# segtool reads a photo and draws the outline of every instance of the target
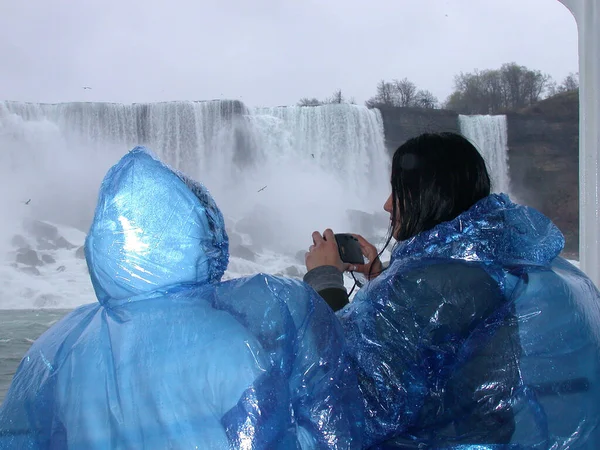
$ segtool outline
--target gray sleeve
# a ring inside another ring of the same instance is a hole
[[[325,289],[337,288],[346,291],[343,280],[343,274],[336,266],[320,266],[311,270],[304,276],[303,280],[317,292],[319,292]]]

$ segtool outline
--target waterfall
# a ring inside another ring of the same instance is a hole
[[[52,105],[11,102],[0,103],[0,119],[6,130],[8,117],[12,116],[30,127],[30,136],[24,136],[27,140],[36,134],[31,129],[32,124],[46,123],[56,127],[66,145],[77,145],[103,153],[107,147],[119,146],[125,149],[138,145],[147,145],[164,161],[195,176],[200,176],[204,165],[215,165],[218,160],[227,160],[230,164],[243,160],[243,152],[251,152],[253,148],[245,148],[244,133],[246,124],[243,118],[248,111],[242,103],[234,101],[211,101],[207,102],[169,102],[148,104],[70,103]]]
[[[10,197],[19,202],[32,198],[30,209],[39,218],[77,227],[85,231],[90,223],[100,182],[109,167],[135,145],[146,145],[165,162],[208,185],[231,225],[247,217],[260,224],[258,232],[267,249],[288,243],[288,250],[304,248],[313,230],[330,226],[352,231],[346,216],[347,209],[379,210],[387,195],[390,161],[385,149],[382,118],[379,111],[356,105],[330,105],[315,107],[248,108],[240,101],[208,101],[204,102],[172,102],[140,104],[87,103],[39,104],[0,101],[0,157],[3,191],[11,190]]]
[[[380,192],[386,188],[389,169],[389,158],[385,150],[383,123],[379,110],[370,110],[362,106],[337,104],[317,107],[292,107],[258,108],[254,112],[262,136],[266,138],[263,142],[263,147],[271,157],[288,158],[297,162],[304,161],[315,163],[321,169],[340,178],[349,193],[358,196],[365,193]]]
[[[508,168],[507,122],[505,115],[479,115],[471,116],[459,115],[459,121],[461,133],[466,137],[475,145],[482,155],[486,163],[491,179],[492,187],[492,191],[498,193],[502,192],[509,193],[510,183]]]

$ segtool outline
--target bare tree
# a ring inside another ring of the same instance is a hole
[[[522,80],[522,76],[523,70],[516,64],[512,63],[510,64],[504,64],[501,69],[501,74],[507,94],[507,105],[513,109],[521,108],[526,106],[522,92],[523,85]]]
[[[415,106],[415,102],[417,90],[417,88],[415,84],[406,78],[400,80],[393,80],[393,84],[398,98],[398,106],[405,107]]]
[[[480,84],[484,94],[481,104],[482,104],[481,109],[491,113],[502,109],[507,97],[506,89],[502,82],[502,77],[499,70],[490,70],[479,74]]]
[[[418,90],[416,84],[405,78],[401,80],[393,80],[392,82],[380,81],[377,86],[377,94],[365,102],[365,105],[370,108],[393,107],[437,108],[439,105],[438,99],[428,90]]]
[[[521,92],[521,98],[518,103],[520,105],[513,105],[512,108],[515,109],[522,105],[529,106],[534,104],[541,100],[543,92],[547,90],[551,81],[551,77],[537,70],[528,70],[522,66],[523,71],[521,75],[521,83],[522,87]]]
[[[437,98],[433,94],[433,93],[428,90],[420,90],[415,94],[414,106],[427,109],[433,109],[437,108],[439,103]]]
[[[558,87],[557,90],[559,92],[566,92],[575,91],[579,89],[579,73],[569,73]]]
[[[301,99],[298,103],[298,106],[320,106],[328,104],[355,104],[354,98],[346,99],[343,94],[341,89],[338,89],[329,97],[322,101],[316,98],[310,98],[306,97]]]
[[[493,84],[489,79],[492,75],[486,78],[486,74],[476,70],[474,73],[461,73],[455,76],[455,92],[447,99],[445,107],[465,114],[488,114],[490,111],[490,99],[485,96],[486,84]]]
[[[337,89],[332,95],[332,96],[325,100],[324,103],[331,104],[339,104],[346,103],[341,89]]]
[[[298,103],[298,106],[318,106],[322,105],[322,102],[316,98],[308,98],[306,97],[301,99]]]
[[[382,80],[377,84],[377,92],[375,96],[369,99],[364,103],[368,108],[387,107],[397,106],[395,102],[395,88],[393,84]]]
[[[445,106],[458,112],[466,114],[489,114],[498,113],[508,110],[516,110],[536,103],[542,98],[544,93],[553,89],[551,77],[537,70],[532,70],[514,63],[503,64],[500,69],[494,70],[475,71],[470,73],[461,73],[455,77],[455,91],[448,97]]]
[[[559,93],[558,88],[556,81],[552,80],[548,83],[548,85],[546,89],[546,95],[547,97],[551,97]]]

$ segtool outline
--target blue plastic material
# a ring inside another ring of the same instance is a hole
[[[165,166],[142,148],[135,148],[110,170],[102,184],[95,218],[86,242],[86,258],[99,303],[80,307],[52,327],[33,344],[20,365],[0,411],[0,448],[68,449],[230,449],[361,448],[363,409],[357,393],[357,380],[345,353],[341,326],[321,297],[301,282],[264,275],[221,282],[228,260],[228,243],[222,216],[206,189]]]
[[[396,246],[389,269],[359,291],[353,303],[339,313],[358,374],[366,411],[366,445],[376,448],[531,449],[600,449],[600,293],[583,273],[558,256],[563,247],[564,237],[550,220],[533,209],[513,204],[506,195],[491,195],[455,219]]]

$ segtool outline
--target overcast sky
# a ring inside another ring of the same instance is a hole
[[[499,67],[502,63],[514,61],[548,73],[558,80],[578,69],[576,24],[569,12],[556,0],[144,0],[0,0],[0,99],[47,102],[87,101],[143,102],[148,101],[238,98],[251,106],[295,104],[303,96],[324,98],[338,88],[361,103],[373,94],[378,80],[408,77],[421,88],[429,89],[442,101],[451,91],[454,76],[457,72]]]

